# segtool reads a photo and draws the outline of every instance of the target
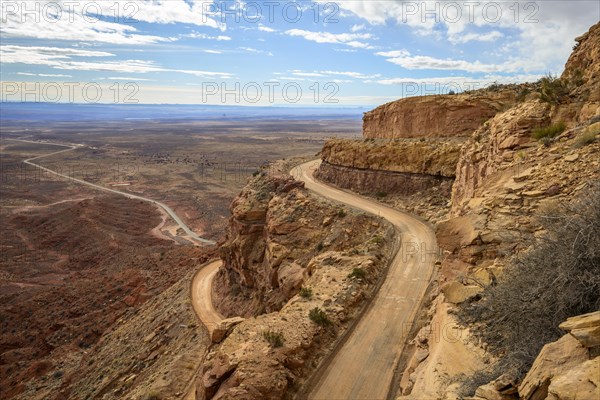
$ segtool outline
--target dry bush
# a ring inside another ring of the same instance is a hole
[[[505,371],[512,371],[520,375],[528,369],[544,344],[555,340],[564,334],[557,326],[569,317],[600,309],[600,183],[591,183],[584,189],[578,197],[569,203],[559,205],[541,215],[540,220],[547,233],[537,241],[531,249],[515,259],[497,285],[486,288],[480,301],[465,305],[458,314],[461,323],[473,326],[472,331],[487,343],[490,349],[501,358],[500,364]]]

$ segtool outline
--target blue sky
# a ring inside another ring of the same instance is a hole
[[[492,82],[510,83],[535,80],[547,73],[560,74],[577,37],[600,19],[600,1],[479,2],[431,1],[418,2],[369,0],[318,2],[168,0],[20,1],[2,0],[2,15],[0,60],[3,101],[115,102],[274,105],[372,106],[410,95],[439,93],[482,87]]]

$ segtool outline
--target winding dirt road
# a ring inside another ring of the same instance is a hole
[[[195,275],[192,281],[191,297],[194,310],[198,317],[207,328],[209,332],[209,336],[212,336],[212,333],[217,324],[225,318],[214,308],[212,301],[212,282],[215,275],[222,264],[222,260],[215,260],[201,268]]]
[[[320,159],[299,166],[290,172],[295,178],[304,181],[307,188],[324,197],[385,218],[394,225],[400,236],[401,244],[400,249],[393,259],[385,280],[361,319],[343,342],[322,365],[316,374],[316,380],[308,397],[312,399],[334,400],[339,399],[386,399],[393,379],[395,370],[412,324],[431,278],[437,256],[437,242],[433,231],[422,221],[410,215],[348,192],[331,187],[314,179],[313,174],[320,164]]]
[[[192,239],[204,245],[215,245],[214,241],[200,237],[188,227],[172,209],[164,203],[140,196],[108,188],[66,175],[40,165],[31,161],[37,160],[61,153],[75,150],[84,146],[80,145],[62,144],[55,143],[39,142],[21,139],[11,139],[7,138],[3,140],[17,141],[21,142],[56,146],[69,147],[66,149],[34,157],[24,160],[24,163],[40,169],[49,173],[66,179],[75,182],[92,187],[92,188],[124,196],[128,198],[140,200],[151,203],[161,208],[169,214],[169,215],[186,234]]]

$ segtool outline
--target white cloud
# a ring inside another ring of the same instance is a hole
[[[185,37],[197,39],[215,40],[218,41],[228,41],[232,40],[232,38],[228,36],[222,35],[214,36],[203,33],[192,32],[192,33],[184,35],[182,36]]]
[[[350,71],[343,71],[323,70],[311,71],[293,70],[289,72],[294,76],[311,77],[348,77],[356,79],[370,79],[377,78],[381,76],[380,74],[366,74],[358,72]]]
[[[321,73],[329,75],[338,76],[344,76],[359,79],[369,79],[376,78],[382,76],[379,74],[365,74],[357,72],[349,71],[333,71],[329,70],[327,71],[320,71]]]
[[[205,2],[197,0],[190,1],[178,0],[129,0],[93,1],[37,0],[26,9],[35,11],[37,6],[42,11],[29,14],[20,13],[20,7],[24,7],[25,2],[16,3],[17,11],[3,4],[2,24],[0,30],[3,35],[9,37],[25,37],[38,39],[95,42],[129,45],[143,45],[173,41],[177,39],[141,33],[131,24],[139,21],[164,24],[181,23],[224,29],[224,24],[219,23],[209,16],[204,7]]]
[[[262,50],[250,47],[239,47],[239,49],[249,53],[262,54],[264,54],[268,56],[273,56],[273,53],[269,51]]]
[[[153,81],[155,80],[142,78],[136,77],[109,77],[105,79],[111,80],[115,80],[132,81]]]
[[[101,14],[107,17],[115,17],[115,10],[119,10],[121,19],[126,20],[128,16],[131,19],[144,22],[164,24],[182,23],[215,28],[224,29],[225,25],[214,17],[218,14],[218,10],[212,6],[212,2],[204,0],[113,0],[106,2],[96,2],[101,4]],[[94,7],[88,7],[88,10],[94,10]]]
[[[374,53],[377,55],[385,57],[403,57],[411,55],[408,51],[403,49],[404,50],[396,50],[384,52],[380,52]]]
[[[351,32],[356,32],[364,30],[366,28],[364,24],[356,24],[351,27]]]
[[[50,74],[38,73],[40,74],[22,72],[18,72],[15,74],[19,75],[28,76],[48,77],[59,78],[68,78],[72,77],[72,75],[60,74]]]
[[[216,50],[207,49],[203,50],[205,53],[214,54],[222,54],[223,52],[219,50]]]
[[[260,31],[272,33],[278,31],[274,29],[260,24],[257,29]]]
[[[317,72],[310,72],[296,71],[292,71],[291,74],[296,76],[307,77],[325,77],[325,75]]]
[[[173,72],[187,74],[202,77],[233,77],[231,73],[196,70],[185,70],[164,68],[152,61],[136,60],[94,61],[83,61],[75,60],[74,57],[114,57],[111,53],[70,48],[44,47],[7,45],[0,48],[0,58],[3,64],[9,64],[13,63],[35,65],[44,65],[55,69],[64,70],[91,71],[103,71],[129,73]]]
[[[61,40],[74,41],[97,42],[116,44],[143,45],[155,43],[172,41],[172,39],[157,36],[138,34],[136,28],[128,25],[104,21],[98,21],[94,23],[87,22],[82,15],[74,14],[72,23],[66,17],[53,23],[44,18],[40,18],[36,21],[34,17],[21,19],[20,16],[9,15],[0,28],[0,33],[7,37],[24,37],[48,40]]]
[[[449,40],[454,43],[466,43],[471,41],[490,42],[494,41],[504,36],[504,34],[498,31],[494,30],[486,33],[470,33],[449,37]]]
[[[364,40],[371,39],[372,35],[368,33],[344,33],[336,34],[328,32],[319,32],[296,29],[292,29],[284,32],[289,36],[302,37],[307,40],[319,43],[342,44],[356,48],[372,48],[369,44],[361,41]]]
[[[341,9],[360,17],[370,24],[379,25],[391,22],[403,26],[408,26],[415,34],[438,36],[456,44],[477,40],[482,41],[499,40],[503,30],[509,30],[511,34],[510,40],[516,44],[513,56],[519,59],[518,63],[524,65],[530,64],[537,69],[539,65],[545,71],[560,72],[574,44],[573,39],[583,33],[600,19],[600,9],[597,0],[547,1],[520,1],[500,2],[488,0],[473,2],[448,2],[429,0],[416,2],[395,0],[352,0],[337,3]],[[492,32],[480,34],[469,33],[470,28],[492,28]],[[328,0],[316,0],[324,3]]]
[[[387,61],[410,70],[454,70],[465,71],[471,73],[486,73],[499,72],[514,73],[520,71],[544,71],[544,64],[537,60],[531,60],[511,59],[499,64],[495,64],[483,63],[477,60],[473,61],[450,59],[441,59],[429,56],[415,55],[411,55],[407,50],[396,50],[385,52],[377,52],[376,55],[386,57]]]

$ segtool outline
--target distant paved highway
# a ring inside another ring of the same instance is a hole
[[[393,259],[385,280],[363,316],[344,342],[320,368],[316,375],[317,379],[309,394],[309,399],[337,400],[366,399],[386,399],[391,386],[395,370],[412,324],[432,275],[436,258],[437,244],[434,232],[422,221],[410,215],[348,192],[334,188],[314,179],[313,174],[320,164],[320,159],[303,164],[290,172],[295,178],[304,181],[307,188],[324,197],[385,218],[394,225],[401,237],[401,248]]]
[[[140,196],[123,192],[98,185],[57,172],[32,162],[33,161],[61,153],[71,151],[83,147],[80,145],[60,144],[54,143],[40,142],[18,139],[3,139],[8,140],[30,143],[68,147],[70,148],[47,154],[38,156],[24,160],[24,163],[68,180],[92,187],[95,189],[124,196],[131,199],[137,199],[157,205],[166,211],[171,217],[184,231],[189,237],[203,244],[214,245],[214,241],[200,237],[189,228],[169,206],[161,202]]]

